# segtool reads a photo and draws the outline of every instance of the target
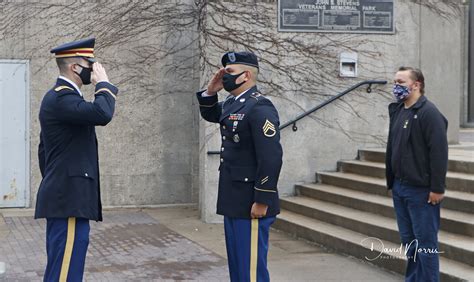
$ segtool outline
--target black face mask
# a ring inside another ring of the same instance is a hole
[[[82,68],[80,73],[75,72],[80,78],[82,82],[84,85],[88,85],[91,84],[91,78],[92,68],[86,68],[80,65],[78,65]]]
[[[245,71],[244,71],[239,74],[234,75],[226,73],[223,76],[222,80],[224,89],[229,92],[234,90],[238,88],[245,83],[245,81],[241,82],[242,83],[236,84],[236,82],[237,78],[242,75]]]

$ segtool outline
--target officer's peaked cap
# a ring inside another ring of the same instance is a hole
[[[56,47],[51,50],[50,52],[55,54],[56,59],[57,58],[80,57],[82,57],[92,63],[96,62],[94,55],[95,38],[87,38],[89,39],[84,39],[77,41],[66,43]]]

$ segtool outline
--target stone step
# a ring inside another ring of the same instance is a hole
[[[316,176],[319,182],[330,185],[342,187],[377,195],[390,196],[390,195],[386,188],[386,181],[384,179],[356,174],[339,172],[320,172],[316,174]],[[447,190],[443,202],[443,208],[474,214],[474,194],[460,191]]]
[[[340,171],[344,172],[358,174],[378,178],[385,178],[385,164],[376,162],[353,160],[338,161],[338,167]],[[446,180],[447,190],[459,191],[463,192],[474,193],[474,174],[470,174],[458,172],[454,172],[448,171]]]
[[[391,218],[395,218],[392,199],[388,197],[371,193],[330,185],[318,183],[319,184],[312,184],[296,185],[296,194],[316,199],[375,214]],[[472,214],[441,208],[441,218],[440,229],[461,235],[468,236],[474,236],[474,218]]]
[[[374,162],[385,163],[385,153],[386,153],[385,149],[379,148],[374,148],[370,149],[359,149],[358,152],[358,159],[364,161],[369,161]]]
[[[451,146],[450,146],[450,151],[448,159],[448,169],[449,171],[474,174],[474,151],[471,155],[469,151],[464,150]],[[383,163],[385,162],[385,148],[375,148],[373,149],[362,149],[358,151],[358,159],[365,161],[369,161]]]
[[[459,172],[469,173],[474,174],[474,150],[472,150],[472,146],[469,148],[461,146],[459,147],[451,146],[449,150],[448,170]]]
[[[376,238],[389,241],[400,245],[400,238],[396,221],[395,219],[379,215],[376,213],[367,212],[303,196],[296,197],[289,197],[281,198],[281,207],[286,210],[293,212],[331,224],[335,225]],[[439,231],[439,247],[440,255],[455,261],[467,263],[474,267],[474,238],[450,233],[443,231]]]
[[[273,226],[278,229],[288,232],[298,237],[315,242],[329,248],[360,259],[365,260],[384,268],[403,274],[405,271],[406,260],[403,253],[397,252],[401,245],[392,243],[387,241],[371,239],[365,235],[345,228],[307,217],[283,209]],[[474,276],[474,269],[470,266],[441,257],[440,260],[440,275],[442,281],[470,281]]]
[[[368,161],[354,160],[340,160],[337,165],[338,171],[357,174],[368,176],[376,178],[385,178],[385,167],[384,163]]]

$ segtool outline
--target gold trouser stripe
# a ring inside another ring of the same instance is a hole
[[[72,217],[70,217],[69,219],[68,217],[67,237],[64,254],[59,281],[62,282],[66,282],[69,270],[70,262],[71,260],[74,243],[75,236],[76,218]]]
[[[250,281],[255,282],[257,281],[257,270],[258,248],[258,239],[259,223],[259,219],[252,219],[251,222],[251,244],[250,265]]]
[[[94,93],[97,94],[102,91],[106,91],[107,92],[111,95],[112,95],[113,98],[116,99],[116,95],[115,94],[114,95],[112,91],[106,88],[102,88],[98,90]]]

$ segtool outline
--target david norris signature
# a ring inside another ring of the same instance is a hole
[[[374,257],[365,257],[365,259],[369,261],[373,261],[377,259],[388,258],[392,258],[396,254],[395,258],[399,258],[406,257],[409,259],[413,258],[416,263],[416,258],[418,253],[433,254],[437,254],[444,253],[444,251],[438,251],[438,249],[424,248],[419,248],[418,240],[416,239],[412,240],[411,242],[404,245],[401,243],[399,247],[386,248],[382,240],[375,237],[369,237],[362,240],[361,243],[362,246],[367,247],[374,253]],[[414,248],[414,252],[412,257],[406,256],[411,248]]]

